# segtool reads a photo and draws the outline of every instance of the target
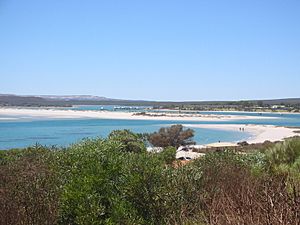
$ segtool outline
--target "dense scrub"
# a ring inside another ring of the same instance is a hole
[[[50,153],[50,149],[43,148],[42,146],[36,146],[25,150],[1,151],[0,160],[0,218],[1,224],[54,224],[57,222],[58,208],[58,189],[56,177],[53,171],[51,170],[47,161],[45,161],[45,156]]]
[[[27,149],[4,151],[0,152],[0,224],[145,224],[231,224],[235,225],[246,224],[252,225],[263,224],[300,224],[300,162],[300,139],[292,139],[259,151],[251,151],[251,154],[240,154],[229,151],[208,154],[204,157],[183,166],[174,166],[175,148],[167,148],[161,153],[147,153],[139,136],[127,131],[113,132],[107,139],[88,139],[73,145],[65,149],[47,148],[38,145]]]

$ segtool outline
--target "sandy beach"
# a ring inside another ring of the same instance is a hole
[[[177,121],[187,121],[185,122],[194,121],[204,122],[219,121],[232,121],[233,124],[185,124],[186,127],[203,128],[234,131],[241,132],[245,132],[249,133],[251,137],[246,140],[240,140],[250,143],[261,143],[267,140],[274,141],[282,140],[285,138],[299,135],[293,131],[297,128],[290,128],[267,125],[242,125],[234,124],[234,120],[255,119],[265,119],[268,117],[251,116],[229,115],[203,114],[205,115],[193,114],[186,114],[182,113],[178,114],[170,113],[148,113],[145,115],[136,114],[132,112],[99,111],[94,111],[88,110],[84,111],[74,110],[50,109],[40,108],[36,109],[28,108],[0,108],[0,121],[18,120],[53,119],[113,119],[136,120],[154,120]],[[236,145],[236,143],[222,143],[212,143],[211,146],[228,146]]]
[[[228,124],[191,124],[189,125],[185,125],[186,127],[205,128],[211,129],[226,130],[242,132],[246,132],[250,134],[252,136],[248,139],[243,141],[246,141],[251,144],[252,143],[262,143],[267,140],[272,142],[276,141],[280,141],[284,139],[285,138],[291,137],[299,135],[293,131],[299,131],[299,129],[276,126],[270,125],[250,125]],[[228,146],[237,144],[235,143],[227,143],[225,144],[221,142],[222,143],[213,143],[212,146],[214,147],[223,146]]]
[[[246,119],[259,119],[260,117],[254,116],[225,115],[221,115],[211,114],[207,115],[191,114],[186,114],[182,113],[178,114],[170,113],[148,113],[145,115],[136,115],[132,112],[126,112],[104,111],[93,111],[89,110],[83,111],[70,110],[52,109],[46,109],[42,108],[38,109],[18,108],[0,108],[0,116],[4,118],[8,116],[17,117],[21,117],[24,119],[48,119],[46,118],[55,119],[74,119],[78,118],[117,119],[121,119],[144,120],[156,120],[179,121],[230,121]],[[266,119],[268,117],[261,117],[261,118]]]

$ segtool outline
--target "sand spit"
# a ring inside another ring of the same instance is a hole
[[[265,141],[280,141],[286,138],[295,136],[299,135],[294,131],[299,131],[299,129],[276,126],[270,125],[253,125],[225,124],[191,124],[189,125],[185,125],[185,126],[193,128],[193,127],[198,128],[206,128],[210,129],[227,130],[241,132],[246,132],[250,134],[251,136],[249,139],[245,140],[249,143],[262,143]],[[218,145],[224,146],[221,141],[221,143],[214,143],[215,145],[212,144],[213,147],[218,147]],[[232,144],[237,144],[235,143],[226,143],[225,145],[229,146]]]
[[[145,115],[141,115],[131,112],[100,111],[94,111],[88,110],[84,111],[74,110],[47,109],[43,108],[32,109],[24,108],[0,108],[0,116],[4,117],[6,116],[15,117],[19,117],[31,119],[78,119],[82,118],[91,119],[121,119],[144,120],[156,120],[179,121],[230,121],[248,119],[258,119],[261,117],[253,116],[225,115],[219,115],[212,114],[208,115],[190,114],[179,113],[181,114],[167,113],[150,113]],[[266,119],[266,116],[261,118]]]

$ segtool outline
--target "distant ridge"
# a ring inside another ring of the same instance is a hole
[[[277,105],[283,104],[296,105],[300,105],[300,98],[273,99],[265,100],[255,100],[233,101],[158,101],[136,100],[128,100],[116,99],[104,97],[89,95],[24,95],[4,94],[0,94],[0,106],[31,106],[35,107],[40,106],[48,106],[69,107],[73,105],[139,105],[150,106],[173,105],[201,105],[199,106],[208,105],[238,105],[246,103],[244,102],[252,103],[256,103],[260,102],[264,104],[274,105],[279,104]]]
[[[38,97],[46,99],[57,100],[61,100],[68,101],[77,100],[82,101],[80,100],[97,101],[113,101],[117,99],[115,99],[109,98],[96,96],[90,95],[38,95],[33,97]],[[29,96],[27,97],[31,97],[33,96]]]
[[[124,100],[109,98],[97,96],[89,95],[24,95],[4,94],[0,94],[0,106],[15,106],[38,107],[48,107],[46,106],[53,107],[70,107],[73,105],[111,105],[115,104],[124,105],[131,105],[138,104],[136,101]],[[137,102],[143,102],[142,100]]]

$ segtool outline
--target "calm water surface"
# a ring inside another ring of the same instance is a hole
[[[135,132],[150,132],[157,131],[160,127],[178,123],[183,124],[262,124],[286,126],[300,126],[300,114],[279,114],[265,113],[261,114],[257,113],[231,112],[199,112],[204,114],[237,115],[242,115],[261,116],[266,118],[259,118],[251,120],[242,120],[222,122],[198,122],[176,121],[160,121],[138,120],[124,120],[102,119],[60,119],[42,120],[17,118],[17,121],[13,120],[15,118],[9,115],[1,117],[13,119],[11,120],[0,120],[0,149],[6,149],[20,147],[24,147],[38,143],[45,145],[49,145],[66,146],[87,137],[106,137],[112,130],[121,129],[129,129]],[[194,139],[199,144],[203,144],[220,141],[236,141],[249,139],[250,135],[246,132],[232,131],[225,131],[210,129],[195,128],[196,134]],[[99,106],[80,106],[75,110],[99,110]],[[115,110],[113,106],[107,106],[106,109]],[[139,110],[145,110],[142,106]]]

